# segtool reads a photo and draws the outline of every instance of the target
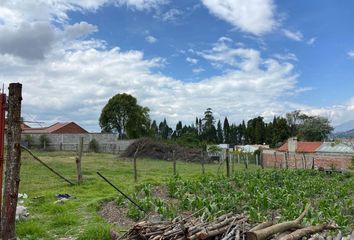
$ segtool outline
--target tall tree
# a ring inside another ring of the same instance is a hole
[[[164,139],[168,139],[171,135],[173,131],[172,128],[169,127],[165,118],[161,123],[160,121],[159,128],[159,134],[160,138]]]
[[[288,124],[287,119],[280,117],[274,117],[272,124],[272,140],[270,144],[273,147],[277,147],[284,143],[286,139],[287,139],[292,136],[293,136],[291,132],[291,128]]]
[[[308,141],[321,141],[325,140],[328,135],[329,135],[332,130],[333,132],[333,127],[331,126],[329,121],[327,118],[318,116],[312,116],[308,117],[308,115],[303,121],[303,123],[298,126],[298,135],[300,139]]]
[[[173,135],[175,135],[173,136],[177,138],[180,137],[182,134],[182,123],[180,120],[176,125],[175,131]]]
[[[122,94],[118,94],[112,97],[104,107],[102,110],[99,120],[99,122],[102,132],[114,132],[118,133],[120,138],[127,136],[129,138],[134,138],[146,135],[150,126],[150,119],[148,114],[149,110],[147,107],[143,107],[137,104],[136,98],[128,94],[124,93]]]
[[[158,135],[158,128],[157,124],[155,120],[154,119],[150,127],[150,136],[153,137],[157,137]]]
[[[223,127],[224,142],[226,143],[230,143],[231,142],[230,137],[230,127],[227,117],[225,117]]]
[[[220,120],[219,120],[217,124],[217,143],[223,143],[224,141],[223,131],[222,126]]]
[[[213,143],[217,142],[217,138],[216,129],[214,124],[215,122],[211,107],[210,109],[208,107],[204,113],[204,117],[202,121],[202,139],[208,142],[212,142]]]

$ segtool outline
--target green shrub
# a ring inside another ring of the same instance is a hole
[[[96,139],[92,139],[89,143],[89,151],[97,153],[98,151],[99,153],[99,144],[97,140]]]

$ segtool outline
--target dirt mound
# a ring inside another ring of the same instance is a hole
[[[100,215],[110,223],[124,228],[128,228],[132,226],[135,222],[127,216],[127,213],[128,209],[124,207],[120,207],[113,201],[112,201],[103,205],[100,211],[99,212]]]
[[[168,144],[155,140],[147,138],[142,138],[132,143],[125,151],[122,156],[125,157],[134,157],[135,152],[139,148],[137,155],[138,157],[142,157],[158,159],[167,160],[171,160],[174,152],[175,158],[179,160],[194,161],[200,161],[202,153],[200,149],[197,149],[182,147],[176,144]]]

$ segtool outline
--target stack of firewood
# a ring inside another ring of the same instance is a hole
[[[332,238],[325,230],[335,230],[339,227],[334,223],[321,224],[313,226],[307,226],[301,225],[301,221],[305,217],[310,207],[309,203],[298,218],[292,221],[283,222],[275,224],[272,220],[257,225],[251,228],[251,224],[247,221],[248,219],[244,215],[228,213],[219,217],[213,221],[209,222],[204,222],[202,217],[196,218],[192,215],[188,217],[171,221],[143,221],[138,223],[122,236],[118,239],[157,240],[163,240],[167,239],[184,240],[210,239],[221,240],[264,240],[268,239],[285,240],[294,240],[306,238],[307,239],[319,239],[354,240],[354,230],[350,236],[342,236],[341,233],[335,234]]]
[[[235,215],[231,213],[220,216],[212,222],[203,222],[201,218],[193,218],[189,217],[182,219],[169,222],[153,222],[143,221],[138,223],[129,230],[123,239],[149,239],[153,240],[172,239],[188,239],[192,240],[197,239],[214,239],[216,238],[225,240],[234,239],[239,239],[250,229],[250,225],[247,222],[247,218],[242,215]]]

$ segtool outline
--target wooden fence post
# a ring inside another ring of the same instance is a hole
[[[11,83],[9,87],[8,109],[7,128],[7,150],[6,171],[5,176],[4,199],[2,209],[2,217],[1,221],[2,227],[2,240],[16,239],[15,222],[16,211],[18,196],[18,191],[20,179],[21,150],[21,112],[22,90],[22,85],[19,83]]]
[[[201,154],[201,162],[202,170],[202,174],[205,174],[205,165],[204,167],[205,159],[205,153],[202,149]]]
[[[248,169],[248,153],[246,153],[246,160],[243,154],[243,157],[245,165],[245,168]]]
[[[83,148],[83,137],[80,137],[79,141],[78,152],[77,156],[76,157],[77,176],[78,183],[79,185],[82,181],[82,178],[81,163]]]
[[[278,152],[274,151],[274,169],[276,169],[277,159],[277,153]]]
[[[303,154],[304,160],[304,167],[303,165],[304,169],[307,169],[307,159],[305,154]]]
[[[231,172],[234,173],[234,169],[235,161],[234,156],[235,158],[234,154],[232,154],[231,163]]]
[[[226,152],[226,156],[225,161],[226,159],[226,165],[227,177],[230,177],[230,161],[229,154],[229,150],[227,147]]]
[[[175,150],[172,150],[172,154],[173,166],[173,173],[175,177],[177,175],[176,164],[175,154]]]
[[[3,197],[2,195],[3,189],[3,175],[4,167],[3,169],[4,159],[4,144],[5,126],[5,122],[6,102],[6,96],[4,93],[0,94],[0,239],[2,235],[1,232],[1,209]]]

